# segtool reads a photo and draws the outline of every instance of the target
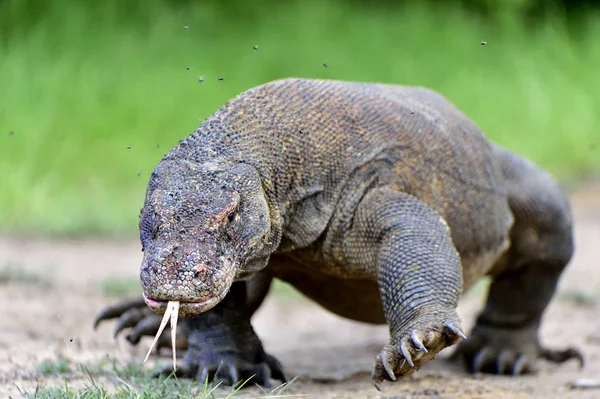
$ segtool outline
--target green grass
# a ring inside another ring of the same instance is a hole
[[[600,305],[600,296],[594,292],[594,294],[587,292],[572,289],[570,290],[559,291],[557,295],[557,301],[567,302],[577,306],[586,307],[595,307]]]
[[[43,274],[38,271],[36,273],[26,270],[22,266],[12,263],[6,263],[0,267],[0,285],[15,283],[16,284],[32,285],[46,289],[53,287],[53,279],[48,275]]]
[[[53,398],[76,399],[187,399],[196,398],[200,399],[233,398],[240,394],[242,389],[250,384],[250,379],[240,382],[234,387],[226,387],[218,383],[199,383],[188,380],[178,379],[173,375],[151,378],[152,374],[160,369],[159,367],[149,371],[144,371],[139,364],[120,365],[113,358],[91,364],[73,363],[64,359],[46,360],[38,365],[37,370],[42,375],[51,375],[61,377],[64,382],[64,386],[37,386],[34,392],[27,392],[19,388],[24,397],[40,399]],[[260,388],[261,393],[254,399],[271,398],[298,398],[304,395],[290,395],[286,394],[287,389],[294,383],[294,379],[269,391]],[[85,379],[84,387],[75,387],[69,382],[76,379]],[[111,382],[98,381],[102,378]]]
[[[48,360],[41,361],[37,366],[37,371],[42,375],[58,375],[68,373],[71,369],[71,365],[69,361],[65,359],[59,359],[54,361]]]
[[[587,14],[586,30],[569,33],[559,14],[527,28],[518,19],[505,16],[489,22],[456,8],[422,6],[393,7],[328,0],[316,1],[269,2],[171,2],[151,0],[106,1],[97,3],[62,0],[43,3],[8,0],[0,4],[0,231],[47,234],[76,234],[81,233],[128,234],[135,231],[149,173],[163,155],[229,98],[248,88],[273,79],[295,76],[424,85],[440,91],[473,118],[493,139],[531,158],[566,181],[600,169],[600,26],[600,14]]]
[[[140,283],[139,279],[128,278],[118,277],[108,277],[103,279],[99,283],[99,287],[102,292],[107,295],[112,296],[120,296],[139,295],[140,291]]]

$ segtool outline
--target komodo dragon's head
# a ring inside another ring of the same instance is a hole
[[[252,273],[265,266],[268,259],[264,250],[268,242],[271,229],[269,210],[258,172],[249,165],[209,163],[199,164],[181,160],[165,159],[157,167],[152,174],[140,218],[140,236],[144,254],[140,275],[145,302],[156,312],[165,312],[169,301],[179,301],[179,316],[193,316],[210,309],[219,303],[226,295],[233,281],[250,277]]]

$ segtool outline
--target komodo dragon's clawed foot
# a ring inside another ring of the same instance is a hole
[[[115,339],[124,329],[130,329],[126,339],[133,345],[137,345],[143,336],[155,337],[161,322],[161,316],[152,311],[145,303],[142,297],[138,298],[127,300],[105,308],[99,312],[94,322],[94,329],[103,321],[118,318],[115,328],[114,335]],[[177,349],[184,350],[188,348],[188,331],[187,324],[184,318],[180,318],[176,344]],[[157,351],[164,347],[171,348],[171,332],[167,328],[161,335],[156,345]]]
[[[455,322],[433,323],[428,326],[415,329],[403,335],[398,344],[390,344],[385,346],[375,360],[372,373],[372,379],[375,386],[379,391],[379,384],[385,380],[390,381],[395,381],[412,374],[428,361],[434,358],[439,351],[460,341],[466,337]]]
[[[216,352],[213,353],[205,352],[200,357],[190,353],[186,356],[184,362],[176,369],[174,374],[179,378],[188,378],[197,380],[202,383],[214,381],[223,381],[225,384],[234,386],[247,380],[250,385],[256,383],[266,388],[271,386],[270,379],[275,379],[284,382],[286,381],[281,365],[275,358],[263,352],[261,358],[257,360],[257,363],[250,363],[244,360],[237,353],[231,352],[226,353]],[[163,375],[169,375],[174,372],[172,367],[167,366],[162,370],[153,375],[157,377]]]
[[[250,379],[249,384],[257,383],[267,388],[270,386],[270,379],[286,381],[281,365],[275,358],[266,353],[259,338],[254,331],[248,319],[244,318],[245,311],[237,308],[227,307],[234,304],[236,291],[232,290],[230,295],[225,300],[210,311],[189,320],[189,346],[184,358],[178,376],[195,379],[201,382],[218,380],[231,385]],[[163,371],[170,373],[169,369]]]
[[[580,351],[574,348],[569,348],[562,350],[554,350],[541,347],[538,342],[533,328],[527,328],[520,330],[483,326],[476,326],[468,340],[462,342],[452,356],[452,358],[464,357],[466,368],[472,373],[480,372],[498,374],[519,375],[537,372],[536,362],[539,357],[558,364],[572,359],[578,360],[582,368],[584,364],[584,359]]]
[[[141,310],[147,309],[151,311],[144,302],[143,297],[138,297],[132,298],[122,301],[114,305],[108,306],[102,309],[97,315],[94,321],[94,329],[96,329],[101,322],[105,320],[108,320],[120,317],[130,310],[143,311]]]

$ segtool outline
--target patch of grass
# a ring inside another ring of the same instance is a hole
[[[202,385],[189,380],[179,380],[173,374],[156,378],[151,378],[148,372],[143,372],[139,366],[129,366],[122,368],[112,361],[113,370],[107,374],[106,367],[110,362],[101,362],[90,367],[83,365],[77,365],[80,376],[84,376],[87,382],[83,388],[72,388],[66,378],[63,387],[38,386],[33,393],[23,392],[27,397],[39,399],[54,398],[77,399],[81,398],[96,399],[181,399],[194,398],[207,399],[224,398],[228,399],[237,396],[244,387],[249,383],[250,379],[241,382],[237,387],[227,388],[218,383],[214,384],[207,381]],[[260,390],[264,392],[255,397],[256,399],[269,398],[297,398],[305,395],[282,395],[285,391],[295,380],[295,379],[270,391]],[[45,368],[64,370],[56,374],[72,372],[72,365],[62,366],[50,366],[51,362]],[[102,375],[112,380],[113,384],[99,383],[97,378]]]
[[[52,286],[52,282],[50,278],[46,276],[26,270],[18,265],[8,263],[1,267],[0,268],[0,285],[12,283],[31,285],[38,286],[44,288],[49,288]]]
[[[59,375],[67,379],[72,379],[78,375],[93,376],[112,376],[121,379],[143,378],[148,377],[162,368],[162,365],[157,363],[152,367],[145,369],[140,362],[134,362],[122,364],[107,356],[106,358],[96,362],[88,363],[75,363],[68,359],[63,358],[53,359],[46,359],[40,362],[36,368],[41,375]]]
[[[576,33],[570,32],[559,12],[529,27],[520,18],[505,13],[486,21],[457,7],[417,2],[388,5],[340,1],[238,2],[234,8],[228,1],[174,2],[151,0],[105,0],[101,4],[71,0],[46,2],[0,1],[0,162],[0,231],[65,234],[88,233],[128,234],[136,230],[138,216],[150,172],[166,152],[230,98],[247,89],[270,80],[292,76],[421,85],[440,91],[482,127],[490,138],[535,161],[566,180],[600,169],[600,49],[600,14],[588,12]]]
[[[123,364],[119,363],[114,359],[107,356],[106,358],[96,362],[76,365],[76,371],[80,374],[87,376],[112,376],[123,380],[148,377],[162,368],[162,365],[156,364],[148,369],[144,369],[143,364],[138,361],[134,361]]]
[[[587,307],[595,307],[600,305],[600,296],[591,294],[591,293],[575,290],[558,291],[557,298],[559,301],[568,302],[578,306]]]
[[[99,282],[99,286],[102,292],[107,295],[112,296],[125,296],[130,295],[139,294],[141,290],[139,279],[126,278],[120,277],[108,277],[103,279]]]
[[[280,280],[275,279],[272,284],[270,291],[270,295],[274,295],[279,297],[281,299],[292,301],[292,302],[298,298],[302,297],[302,294],[289,284]]]
[[[44,360],[39,363],[36,368],[39,373],[43,375],[56,375],[70,373],[72,370],[72,364],[69,360],[63,359],[59,359],[55,360]]]

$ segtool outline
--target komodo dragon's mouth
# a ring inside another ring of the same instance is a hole
[[[168,312],[168,303],[173,302],[179,302],[179,314],[185,317],[198,315],[214,307],[219,300],[217,296],[201,302],[175,301],[159,300],[147,297],[144,293],[143,297],[146,303],[151,309],[158,313]]]
[[[173,359],[173,367],[176,371],[176,340],[177,322],[179,314],[186,315],[196,315],[212,308],[219,302],[219,298],[215,297],[202,302],[161,301],[149,298],[144,294],[144,300],[151,309],[157,312],[165,312],[159,328],[155,337],[144,360],[146,362],[168,322],[170,318],[171,324],[171,339]]]

